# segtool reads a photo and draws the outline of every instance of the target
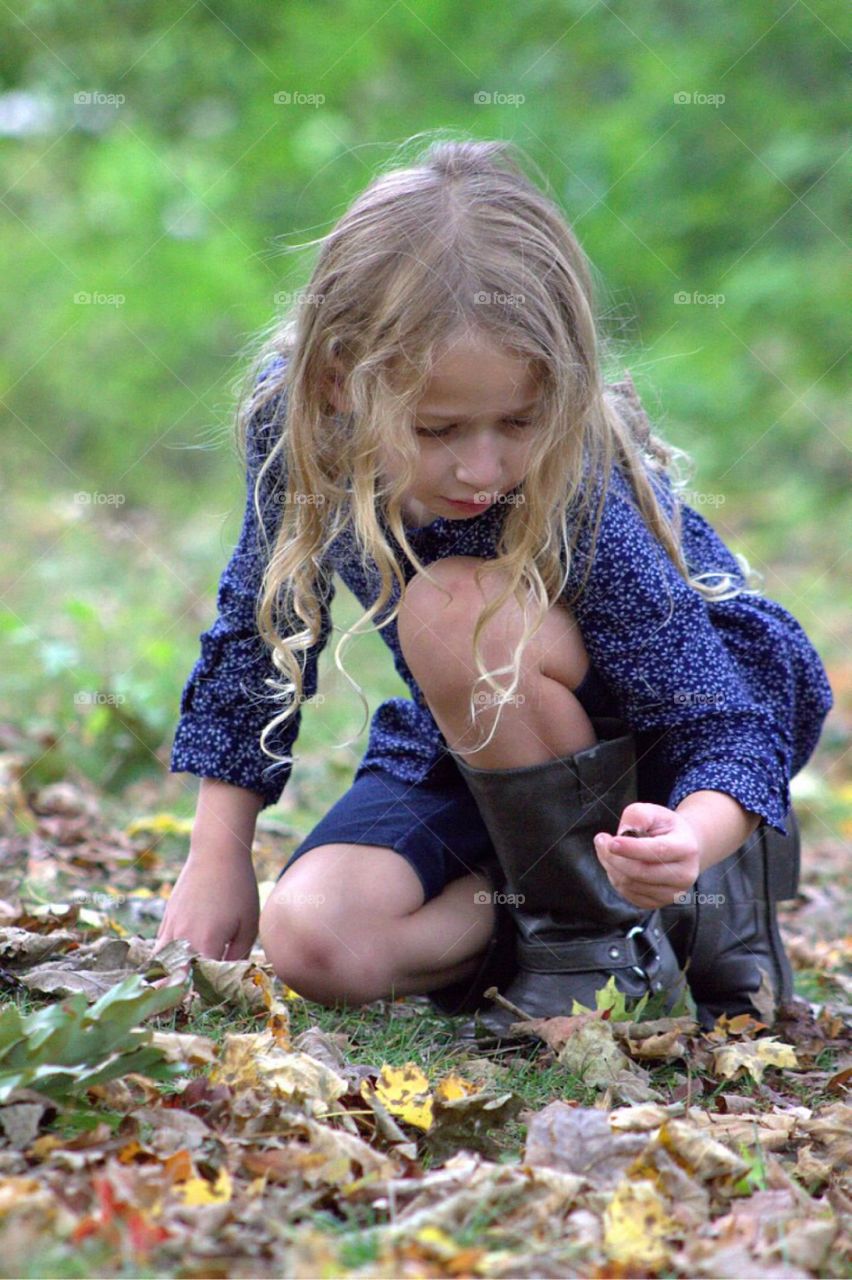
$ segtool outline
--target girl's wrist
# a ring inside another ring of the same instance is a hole
[[[257,817],[263,806],[263,797],[253,791],[214,779],[204,778],[201,783],[195,821],[190,840],[190,850],[195,856],[251,859]]]

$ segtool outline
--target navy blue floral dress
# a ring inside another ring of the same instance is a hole
[[[572,606],[593,666],[584,688],[596,690],[596,711],[620,716],[636,736],[640,798],[674,808],[687,794],[703,788],[724,791],[783,835],[790,803],[789,782],[812,755],[833,698],[822,662],[798,621],[776,601],[754,592],[711,604],[687,584],[643,522],[624,474],[616,468],[607,497],[590,576],[582,595]],[[261,794],[265,807],[278,801],[293,765],[278,765],[261,752],[258,735],[277,709],[263,680],[276,672],[255,627],[254,613],[264,561],[252,494],[258,471],[275,438],[274,401],[250,422],[247,438],[248,490],[240,539],[218,585],[218,617],[200,637],[201,651],[183,690],[169,770],[223,780]],[[447,755],[447,745],[401,653],[395,622],[379,632],[412,696],[389,698],[372,715],[367,747],[353,781],[379,770],[403,783],[416,784],[435,776],[435,765]],[[409,539],[425,565],[453,554],[493,558],[506,505],[496,504],[477,517],[461,521],[440,517],[425,527],[406,529]],[[322,635],[305,662],[305,695],[317,692],[317,657],[329,638],[335,572],[367,609],[378,596],[378,571],[362,565],[350,530],[334,542],[328,556]],[[682,546],[690,572],[726,572],[743,581],[739,562],[700,512],[683,505]],[[290,753],[299,731],[301,712],[272,737],[276,754]],[[261,505],[269,537],[273,537],[276,505],[270,499],[281,474],[266,476]],[[585,565],[588,539],[581,536],[565,595],[573,595]],[[673,499],[668,476],[652,476],[661,501],[670,511]],[[415,571],[400,552],[399,559],[407,582]]]

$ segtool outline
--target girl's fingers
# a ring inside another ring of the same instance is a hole
[[[648,863],[654,863],[679,861],[685,855],[672,848],[664,836],[656,837],[611,837],[605,842],[601,840],[596,842],[612,856],[620,856],[627,860]]]
[[[637,867],[638,860],[628,859],[612,853],[601,853],[599,857],[605,868],[629,883],[652,885],[656,887],[670,887],[674,890],[683,890],[682,879],[678,877],[676,868],[671,861],[650,863],[642,861]]]

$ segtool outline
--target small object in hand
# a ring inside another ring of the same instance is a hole
[[[618,833],[618,838],[624,837],[626,836],[642,838],[645,833],[634,827],[629,827]]]

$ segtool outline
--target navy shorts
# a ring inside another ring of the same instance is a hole
[[[406,859],[420,879],[426,902],[439,895],[450,881],[476,871],[477,867],[495,860],[494,850],[475,801],[449,751],[433,763],[425,779],[415,784],[400,780],[381,767],[369,766],[352,784],[296,848],[278,878],[305,852],[324,844],[365,844],[389,847]],[[593,666],[574,693],[590,717],[614,715],[612,697]]]

